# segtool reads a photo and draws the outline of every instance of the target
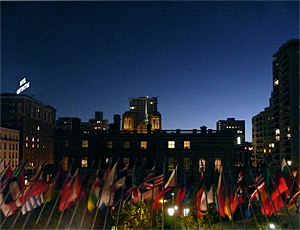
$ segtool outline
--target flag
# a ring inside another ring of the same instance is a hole
[[[200,181],[199,190],[196,197],[196,213],[198,217],[200,217],[206,215],[208,205],[206,201],[206,196],[205,191],[204,180],[203,173],[202,171]]]
[[[100,187],[103,181],[103,179],[105,178],[98,174],[101,173],[101,169],[100,169],[93,185],[91,191],[89,195],[88,202],[88,209],[89,211],[93,211],[96,208],[98,201],[100,191]]]
[[[162,208],[163,196],[164,194],[166,198],[170,196],[171,193],[172,195],[173,187],[166,187],[168,188],[163,188],[155,198],[153,204],[153,209],[156,210]]]
[[[192,199],[194,184],[194,174],[192,169],[192,172],[190,176],[188,182],[187,180],[186,189],[186,194],[184,199],[183,204],[187,204],[190,203],[191,199]]]
[[[128,171],[128,163],[117,175],[113,186],[113,190],[111,196],[111,203],[112,203],[114,207],[116,203],[115,200],[119,201],[121,197],[122,191],[123,190],[119,188],[122,188],[125,183],[126,178]]]
[[[17,206],[16,207],[16,202],[21,192],[20,188],[23,185],[19,183],[20,181],[21,174],[23,174],[28,161],[26,161],[18,167],[10,178],[7,179],[5,183],[1,188],[0,197],[1,210],[5,216],[9,216],[13,214]]]
[[[30,196],[29,200],[26,201],[22,207],[22,214],[24,215],[28,212],[35,208],[40,206],[44,203],[43,198],[43,196],[37,196],[39,195],[31,197]]]
[[[226,185],[227,185],[225,189],[224,188],[225,192],[225,198],[224,213],[228,216],[229,220],[232,220],[231,205],[233,202],[233,201],[229,187],[229,186],[228,182]]]
[[[39,166],[32,180],[25,186],[24,190],[18,200],[17,205],[18,206],[23,206],[25,202],[29,200],[31,197],[35,196],[39,196],[44,189],[44,187],[47,185],[43,182],[42,181],[42,177],[43,167],[45,166]]]
[[[295,207],[295,202],[299,208],[300,198],[300,171],[298,168],[296,174],[291,190],[291,198],[288,204],[288,208],[289,210]]]
[[[255,179],[254,180],[254,184],[249,186],[248,190],[249,190],[250,197],[249,201],[249,205],[247,206],[250,206],[250,202],[256,197],[258,198],[259,197],[258,192],[262,190],[266,185],[265,180],[263,174],[259,173],[261,174],[256,175]]]
[[[237,179],[236,187],[232,204],[231,205],[231,213],[234,214],[239,204],[240,204],[244,203],[243,194],[245,188],[245,184],[243,178],[242,172],[239,172],[238,181]]]
[[[69,208],[71,205],[75,204],[79,201],[81,194],[81,183],[80,178],[79,171],[78,168],[72,178],[69,177],[68,181],[65,185],[62,190],[60,203],[59,206],[59,211],[62,211]]]
[[[101,197],[100,202],[98,207],[101,209],[110,205],[109,202],[109,200],[113,191],[112,192],[112,187],[114,183],[114,178],[115,176],[117,163],[116,162],[109,174],[105,181]]]
[[[222,178],[222,168],[221,166],[220,171],[218,183],[217,192],[217,199],[218,197],[217,204],[217,210],[219,213],[221,217],[225,218],[226,216],[226,214],[224,210],[225,206],[225,197],[224,182]]]
[[[183,203],[185,199],[186,193],[187,191],[185,185],[186,184],[185,181],[185,174],[182,183],[181,181],[181,186],[179,188],[177,192],[176,200],[176,204],[178,208],[178,215],[180,218],[183,214]]]

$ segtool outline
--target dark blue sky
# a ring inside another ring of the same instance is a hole
[[[121,114],[130,108],[128,98],[148,95],[158,97],[158,110],[162,113],[163,129],[193,129],[205,125],[215,130],[217,120],[233,117],[246,120],[246,140],[251,141],[251,118],[267,106],[272,88],[272,56],[283,43],[292,38],[299,38],[299,4],[295,2],[232,2],[1,2],[1,92],[15,92],[24,76],[31,82],[31,87],[26,93],[56,108],[58,116],[76,116],[85,121],[93,117],[96,110],[103,110],[105,118],[112,122],[113,114]]]

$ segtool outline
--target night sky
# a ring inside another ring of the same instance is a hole
[[[25,93],[57,109],[57,117],[66,116],[74,116],[86,121],[94,116],[94,111],[99,110],[104,112],[104,117],[112,122],[113,114],[122,114],[129,109],[129,97],[158,96],[158,110],[162,113],[162,129],[194,129],[204,125],[216,130],[216,121],[231,117],[246,120],[246,140],[251,141],[251,118],[268,106],[272,85],[272,56],[282,44],[292,38],[299,38],[299,2],[230,2],[1,2],[1,92],[16,92],[21,79],[25,77],[31,82],[31,87]]]

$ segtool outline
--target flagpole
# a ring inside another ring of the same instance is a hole
[[[175,195],[175,193],[177,196],[178,186],[177,180],[178,178],[178,174],[177,170],[178,164],[176,159],[175,175],[174,186],[175,187],[174,192],[174,200],[175,202],[174,202],[176,205]],[[174,226],[175,224],[175,230],[177,229],[177,219],[178,211],[177,213],[174,206],[174,215],[175,221]],[[176,190],[176,194],[175,191],[175,189]]]
[[[99,159],[97,167],[97,170],[95,176],[95,180],[97,179],[99,172],[101,169],[101,159]],[[86,212],[88,208],[86,207],[84,211],[83,216],[82,216],[79,228],[80,230],[82,227],[82,223],[83,225],[84,218],[86,214]],[[93,194],[92,193],[92,188],[91,190],[89,195]]]
[[[73,181],[72,181],[72,185],[69,190],[68,193],[67,198],[64,204],[62,212],[61,212],[59,220],[57,224],[56,229],[58,229],[60,225],[65,209],[67,203],[72,190],[74,186],[76,177],[81,175],[77,175],[79,174],[79,169],[77,168],[72,178]]]
[[[30,210],[28,215],[27,216],[25,221],[21,229],[22,230],[24,229],[28,221],[30,216],[31,216],[32,211],[36,205],[37,201],[41,198],[39,197],[42,197],[43,193],[47,187],[46,184],[43,189],[40,194],[39,194],[37,199],[35,200],[33,205],[33,209]],[[60,166],[62,162],[62,160],[59,165]],[[43,202],[46,203],[47,199],[46,201]],[[57,169],[56,171],[58,171]]]
[[[206,200],[207,214],[209,222],[209,226],[210,230],[212,230],[212,226],[210,217],[209,216],[209,207],[208,200],[206,192],[206,187],[205,183],[206,181],[204,175],[204,166],[202,160],[200,160],[201,166],[202,166],[201,173],[203,173],[203,182],[205,197]],[[199,228],[198,220],[198,216],[196,213],[197,219],[197,227]],[[196,212],[197,214],[197,209]]]
[[[144,173],[145,157],[143,160],[143,176],[142,189],[140,201],[139,217],[139,230],[141,229],[141,208],[142,210],[141,206],[142,208],[142,204],[143,190],[144,182],[145,178]]]
[[[288,190],[292,200],[293,200],[293,204],[294,203],[296,208],[298,211],[298,212],[300,211],[299,206],[292,193],[293,188],[295,184],[295,182],[298,186],[299,187],[298,183],[297,182],[294,177],[294,176],[290,170],[290,169],[284,157],[283,157],[282,161],[283,160],[285,161],[285,165],[287,166],[288,171],[291,176],[293,180],[293,185],[292,183],[291,189]],[[277,160],[276,163],[278,164]]]
[[[40,218],[47,203],[47,201],[49,197],[52,193],[52,192],[55,187],[57,183],[58,176],[60,175],[60,171],[59,171],[61,167],[62,161],[61,161],[59,165],[59,169],[57,170],[56,175],[53,181],[52,181],[54,184],[55,181],[55,185],[53,184],[51,187],[48,194],[47,193],[47,197],[45,197],[45,200],[42,208],[36,221],[33,227],[33,229],[34,229]]]
[[[154,162],[153,180],[152,194],[151,203],[151,217],[150,221],[151,219],[150,228],[154,227],[153,226],[153,211],[154,195],[155,184],[156,168],[156,159]]]
[[[5,216],[5,217],[0,227],[1,230],[6,221],[10,213],[11,211],[12,213],[12,209],[16,206],[16,203],[19,198],[24,192],[26,188],[26,186],[24,186],[24,188],[20,192],[16,198],[16,199],[13,204],[10,208],[6,215]],[[9,190],[5,197],[0,205],[1,207],[5,201],[10,193],[11,189],[10,187]],[[24,170],[28,162],[29,161],[27,161],[24,166],[23,170]],[[24,172],[22,170],[22,172],[20,174]],[[18,180],[16,181],[19,181],[19,177]],[[15,169],[14,173],[16,171]],[[7,183],[9,182],[8,180]],[[20,167],[22,167],[21,165]],[[7,186],[6,184],[5,186]]]
[[[106,225],[107,221],[108,214],[110,209],[111,195],[112,197],[113,188],[115,181],[117,173],[116,174],[117,168],[117,167],[119,160],[119,156],[115,166],[116,167],[116,171],[113,173],[115,173],[114,176],[110,189],[110,194],[107,208],[104,222],[103,226],[103,230],[105,230]]]
[[[281,200],[284,205],[284,208],[289,220],[289,221],[291,224],[293,228],[294,230],[295,228],[295,227],[288,212],[284,201],[281,195],[282,195],[278,188],[278,185],[277,187],[275,182],[274,184],[274,181],[272,177],[270,177],[271,181],[273,186],[276,187],[277,192],[280,194],[279,196]],[[269,166],[266,160],[264,159],[265,162],[267,167],[266,166],[266,171],[267,169],[270,174],[268,167]],[[270,200],[272,201],[272,205],[273,203],[272,199],[270,196]],[[275,207],[274,208],[275,210]]]
[[[126,178],[128,175],[129,169],[128,171],[129,165],[128,163],[127,166],[127,171],[124,183],[123,183],[121,192],[120,203],[118,209],[116,224],[116,230],[118,229],[119,216],[121,207],[123,204],[122,205],[123,199],[123,195],[125,187]]]
[[[78,208],[78,206],[81,200],[82,196],[84,192],[84,187],[82,187],[86,185],[84,184],[89,178],[90,171],[91,171],[94,165],[94,161],[93,160],[90,168],[89,170],[88,168],[88,171],[83,183],[81,185],[81,190],[79,198],[79,200],[76,205],[74,210],[70,221],[68,227],[69,230],[71,226],[74,219],[74,217]]]
[[[21,208],[18,213],[17,217],[15,218],[13,223],[10,229],[14,229],[14,227],[22,211],[22,209],[24,205],[26,202],[30,197],[29,197],[32,190],[34,186],[31,186],[29,192],[26,197],[24,202],[21,207]],[[39,178],[43,170],[42,166],[41,166],[40,165],[38,168],[39,171],[39,169],[41,167],[41,172],[37,171],[34,177],[33,176],[34,181],[31,181],[35,184],[37,179]]]
[[[229,171],[230,179],[231,184],[234,189],[234,195],[237,194],[237,190],[234,185],[233,183],[233,179],[230,166],[229,163],[230,162],[227,162]],[[244,217],[241,206],[239,196],[238,197],[238,203],[239,209],[241,213],[242,218],[244,226],[244,229],[248,228],[246,226],[246,225]]]
[[[164,185],[165,183],[165,173],[166,169],[165,171],[166,163],[166,157],[164,158],[163,171],[163,186],[162,190],[163,188],[162,192],[163,190],[162,199],[162,230],[164,230],[164,197],[165,193],[164,195],[165,191]]]
[[[253,176],[252,169],[251,170],[251,165],[249,163],[248,161],[248,163],[250,175],[253,181],[256,192],[257,191],[259,198],[259,202],[260,202],[263,209],[265,215],[264,216],[269,226],[269,218],[267,216],[266,212],[265,207],[261,199],[261,195],[259,190],[258,189],[257,185]],[[269,198],[270,199],[271,199],[266,188],[265,187],[265,191],[266,191]],[[275,212],[275,209],[274,210]],[[278,223],[278,220],[277,221]]]
[[[99,190],[98,197],[96,207],[96,211],[92,225],[91,230],[94,229],[95,224],[97,216],[99,211],[99,207],[98,206],[100,202],[100,200],[98,199],[100,199],[103,192],[104,187],[104,184],[101,192]],[[108,175],[107,176],[108,172],[108,171],[111,166],[112,162],[110,160],[109,165],[106,172],[105,180],[107,179]],[[105,185],[105,181],[103,181],[103,185],[104,183]]]
[[[57,196],[55,203],[51,211],[50,215],[44,228],[44,229],[48,229],[47,228],[49,224],[51,219],[54,212],[54,210],[58,202],[61,192],[61,190],[60,190],[58,195]],[[63,184],[62,187],[63,188],[67,182],[67,181],[70,176],[72,167],[74,162],[74,158],[73,158],[68,171],[67,173]]]
[[[215,185],[214,187],[214,183],[213,185],[213,190],[215,197],[217,201],[218,210],[220,211],[216,212],[219,214],[219,218],[221,227],[221,229],[223,229],[223,225],[222,218],[220,212],[221,211],[220,207],[219,198],[217,192],[218,191],[214,189]],[[214,175],[214,171],[213,174],[213,179],[215,176]]]

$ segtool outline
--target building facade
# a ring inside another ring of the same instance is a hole
[[[147,128],[147,133],[129,132],[116,129],[111,129],[107,131],[94,130],[89,133],[80,132],[66,133],[56,133],[55,138],[55,150],[56,162],[63,160],[66,164],[70,164],[71,160],[74,159],[74,167],[88,167],[93,161],[97,162],[100,158],[103,166],[110,161],[119,159],[124,165],[129,163],[132,167],[136,159],[146,159],[147,168],[151,170],[155,161],[158,168],[162,171],[165,159],[167,169],[172,170],[177,164],[181,173],[183,169],[186,173],[199,172],[200,168],[203,167],[210,172],[219,172],[222,163],[224,168],[228,167],[227,161],[232,166],[234,162],[234,155],[235,147],[233,142],[235,138],[232,132],[225,132],[213,130],[207,130],[205,126],[198,130],[155,130],[154,132],[149,124]]]
[[[122,130],[125,131],[131,131],[138,130],[138,132],[142,132],[146,133],[147,131],[147,125],[151,123],[152,130],[158,129],[162,129],[161,115],[157,110],[157,97],[155,97],[149,98],[147,95],[146,97],[132,98],[129,99],[129,105],[130,110],[125,112],[123,115],[122,120]]]
[[[0,159],[4,161],[5,165],[11,164],[10,165],[11,169],[14,171],[19,164],[19,150],[20,136],[20,132],[21,131],[12,129],[1,127],[0,128]]]
[[[274,57],[273,64],[273,89],[271,97],[271,106],[273,114],[273,133],[275,140],[274,159],[280,161],[284,156],[287,160],[291,160],[294,166],[299,166],[299,159],[300,155],[299,150],[299,139],[300,125],[299,109],[300,111],[299,102],[300,98],[299,93],[299,80],[300,76],[299,71],[299,39],[292,39],[282,45],[279,49],[273,56]]]
[[[222,130],[232,130],[236,133],[235,137],[236,136],[235,144],[237,145],[241,145],[245,143],[245,120],[235,120],[235,118],[227,118],[227,120],[219,120],[216,124],[216,129],[221,131]]]
[[[254,165],[256,166],[259,161],[267,155],[269,155],[272,153],[275,146],[274,140],[273,129],[273,115],[272,110],[270,107],[266,107],[263,111],[256,115],[252,118],[252,141],[254,153]]]
[[[6,93],[2,93],[1,96],[1,126],[8,128],[15,129],[20,131],[20,144],[19,146],[20,160],[29,160],[28,168],[35,168],[38,164],[47,163],[53,164],[53,154],[54,142],[53,138],[55,127],[55,123],[56,109],[48,105],[46,105],[26,95]]]

